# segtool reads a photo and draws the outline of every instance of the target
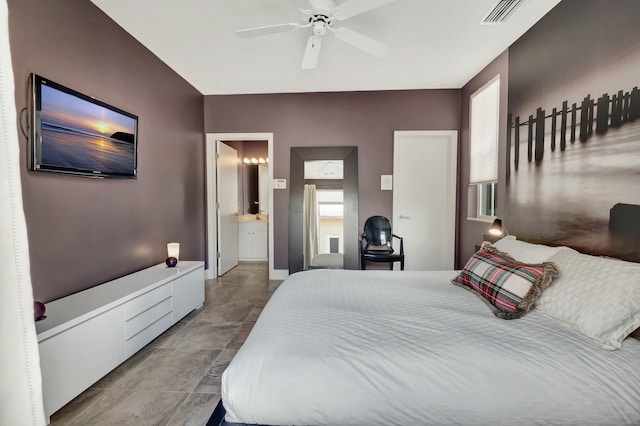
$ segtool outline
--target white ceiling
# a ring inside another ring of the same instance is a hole
[[[245,39],[235,36],[235,30],[290,22],[301,23],[300,9],[310,9],[307,0],[90,0],[204,95],[411,89],[460,88],[557,4],[561,0],[526,0],[505,23],[494,25],[478,25],[499,0],[401,0],[340,22],[335,27],[344,26],[373,38],[389,46],[390,50],[384,58],[375,58],[337,39],[328,32],[324,39],[318,68],[304,72],[300,67],[310,29]]]

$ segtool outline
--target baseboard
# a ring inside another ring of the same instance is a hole
[[[289,271],[286,269],[275,269],[270,271],[269,276],[269,280],[282,280],[286,279],[289,275]],[[205,270],[206,279],[213,279],[217,278],[215,274],[215,270],[210,268]]]
[[[286,269],[275,269],[270,271],[269,275],[269,279],[272,280],[282,280],[286,279],[289,275],[289,271]]]
[[[205,277],[207,280],[210,279],[215,279],[216,277],[216,272],[214,269],[210,268],[205,270]]]

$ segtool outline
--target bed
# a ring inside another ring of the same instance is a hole
[[[551,293],[553,303],[540,297],[542,309],[534,308],[517,320],[497,319],[475,293],[452,284],[459,271],[433,271],[427,272],[314,270],[293,274],[278,288],[262,312],[251,333],[222,376],[221,402],[226,412],[224,424],[303,425],[418,425],[468,424],[472,425],[557,424],[595,425],[640,424],[640,341],[626,336],[640,326],[640,265],[606,259],[613,267],[596,264],[585,268],[583,256],[569,249],[513,246],[514,242],[505,240],[501,249],[510,248],[518,262],[552,260],[562,273],[542,294]],[[601,313],[608,319],[600,321],[593,305],[604,297],[590,295],[585,302],[575,295],[574,285],[607,289],[611,294]],[[592,287],[583,278],[603,269],[614,271],[612,281],[623,278],[624,283],[607,284],[598,274]],[[568,312],[553,313],[566,289],[571,295]],[[597,318],[581,320],[573,307],[582,305]],[[620,310],[623,324],[610,325]],[[615,315],[606,311],[621,301],[625,308],[614,307]],[[607,330],[589,330],[605,324]]]

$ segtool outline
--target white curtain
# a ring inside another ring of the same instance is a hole
[[[45,425],[38,347],[34,319],[34,307],[31,283],[26,225],[23,210],[20,176],[20,156],[17,130],[14,85],[8,30],[8,9],[6,0],[0,0],[1,33],[0,44],[0,336],[2,340],[0,347],[0,425]],[[21,89],[19,96],[25,96]]]
[[[316,191],[316,186],[314,185],[304,184],[304,211],[303,250],[303,268],[308,269],[311,262],[318,252],[318,237],[319,233],[318,210]]]

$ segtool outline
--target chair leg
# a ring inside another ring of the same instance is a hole
[[[364,257],[361,257],[360,268],[361,270],[365,270],[366,268],[365,264],[365,260]]]
[[[392,270],[393,270],[394,262],[390,261],[392,262],[389,262],[389,269]]]
[[[404,260],[402,260],[400,261],[401,265],[401,270],[404,271]]]

